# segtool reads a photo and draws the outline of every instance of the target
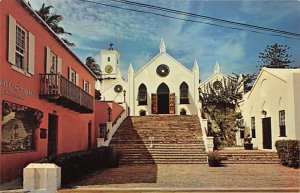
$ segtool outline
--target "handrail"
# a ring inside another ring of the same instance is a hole
[[[121,118],[122,114],[126,111],[125,110],[124,108],[119,114],[115,120],[113,121],[112,125],[115,125],[117,121]]]
[[[40,74],[40,95],[43,96],[49,96],[54,98],[58,98],[63,97],[83,107],[88,109],[93,110],[94,105],[93,102],[93,96],[88,93],[81,88],[77,85],[70,81],[59,73],[47,73],[45,74]]]

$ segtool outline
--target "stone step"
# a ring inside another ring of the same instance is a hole
[[[127,117],[123,122],[113,137],[111,144],[115,151],[119,151],[123,153],[123,157],[121,159],[121,163],[132,164],[138,164],[161,163],[163,164],[174,163],[182,164],[187,163],[207,163],[207,156],[202,138],[202,133],[199,120],[197,116],[159,115],[149,115],[151,116],[135,117]],[[151,140],[150,142],[149,137],[155,137],[152,142],[153,146],[154,147],[150,148]]]

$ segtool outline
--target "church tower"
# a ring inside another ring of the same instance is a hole
[[[120,55],[118,51],[113,48],[113,44],[110,44],[110,47],[106,50],[101,50],[100,54],[100,58],[101,72],[102,70],[104,80],[110,79],[114,79],[118,78],[121,74],[120,69]]]

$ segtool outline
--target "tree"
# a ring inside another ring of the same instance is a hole
[[[291,55],[287,53],[290,48],[286,45],[281,45],[276,43],[273,45],[267,45],[267,46],[262,54],[261,52],[258,57],[259,57],[262,63],[260,66],[260,68],[264,67],[273,68],[290,68],[289,64],[293,63],[294,61],[291,60],[292,55]]]
[[[35,11],[45,22],[56,34],[61,35],[65,35],[63,34],[69,35],[73,35],[70,33],[65,31],[64,28],[63,28],[58,25],[61,20],[62,22],[63,16],[61,15],[59,15],[55,13],[50,13],[50,9],[54,7],[50,5],[46,7],[44,3],[40,9]],[[60,38],[69,46],[75,46],[75,44],[64,38]]]
[[[240,114],[235,111],[236,105],[238,100],[242,98],[242,91],[241,89],[243,85],[243,81],[239,79],[224,78],[222,82],[222,86],[215,88],[213,84],[209,83],[204,90],[200,89],[200,98],[205,110],[209,117],[208,117],[212,123],[219,131],[219,135],[221,136],[223,144],[229,146],[234,145],[236,141],[235,136],[235,128],[234,128],[237,118]],[[213,133],[218,133],[218,132],[214,131]]]
[[[244,88],[244,91],[245,93],[251,90],[253,82],[256,80],[257,76],[257,74],[255,73],[250,73],[246,74],[242,74],[243,81],[244,85],[243,84]],[[233,73],[232,74],[230,77],[230,79],[233,79],[234,81],[238,81],[238,80],[240,76],[239,74]]]
[[[95,59],[91,56],[90,56],[86,58],[86,62],[85,65],[97,76],[98,80],[102,81],[101,80],[102,76],[102,71],[100,70],[100,66],[97,64],[96,63]]]

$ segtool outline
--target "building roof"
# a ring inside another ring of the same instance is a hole
[[[252,92],[256,86],[258,81],[264,72],[265,72],[272,75],[273,76],[283,81],[283,82],[287,82],[289,76],[290,76],[294,73],[300,73],[300,69],[299,68],[295,69],[291,69],[273,68],[268,68],[264,67],[260,72],[257,78],[254,83],[252,88],[248,93],[247,98],[250,97],[250,96]]]
[[[59,36],[48,26],[45,22],[32,8],[25,0],[18,0],[19,3],[21,3],[21,5],[25,7],[25,8],[40,24],[56,39],[61,45],[63,47],[81,64],[96,80],[97,78],[97,76],[83,63],[82,62],[72,50],[71,52],[71,50]]]

